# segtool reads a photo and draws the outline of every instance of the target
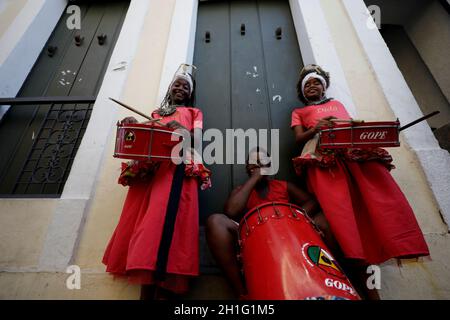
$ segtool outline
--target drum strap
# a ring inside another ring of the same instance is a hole
[[[173,236],[177,213],[182,190],[185,167],[184,163],[176,166],[174,174],[170,193],[166,212],[162,236],[158,252],[155,274],[155,280],[164,280],[167,266],[169,252]]]

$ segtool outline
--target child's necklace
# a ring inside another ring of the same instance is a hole
[[[332,100],[334,98],[324,98],[324,99],[314,102],[308,102],[307,104],[308,106],[317,105],[323,104],[328,102]]]
[[[176,111],[177,105],[166,105],[161,107],[157,110],[158,115],[163,116],[163,117],[168,116],[172,114]]]

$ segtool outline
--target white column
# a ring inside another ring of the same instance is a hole
[[[346,78],[342,67],[326,20],[319,0],[290,0],[289,2],[303,61],[305,65],[313,63],[319,65],[331,74],[331,83],[327,96],[335,98],[343,103],[348,111],[353,117],[357,117],[356,110]]]
[[[343,0],[343,3],[370,64],[376,78],[393,113],[405,124],[418,118],[423,115],[412,93],[381,35],[377,29],[368,27],[368,22],[371,17],[363,0]],[[417,155],[446,223],[450,226],[450,154],[445,150],[441,149],[428,124],[424,121],[402,132],[407,142]]]
[[[195,42],[195,37],[197,18],[198,4],[198,0],[176,0],[166,51],[161,77],[158,97],[155,105],[159,105],[164,97],[167,91],[169,85],[175,72],[181,63],[185,63],[192,64]]]
[[[67,0],[38,0],[34,1],[28,1],[0,39],[0,97],[15,97],[22,86],[59,19],[64,9],[67,4]],[[9,107],[10,106],[0,106],[0,120]]]
[[[89,209],[89,202],[93,194],[103,155],[102,151],[109,142],[108,138],[116,120],[117,105],[110,101],[107,97],[120,97],[126,82],[130,65],[135,55],[140,35],[144,25],[145,18],[149,9],[151,0],[132,0],[112,55],[86,131],[67,180],[62,194],[54,213],[53,218],[48,230],[40,259],[39,266],[39,271],[62,271],[69,265],[73,258],[83,227],[86,215]]]

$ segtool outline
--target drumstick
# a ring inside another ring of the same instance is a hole
[[[127,109],[128,109],[133,112],[136,113],[141,116],[151,121],[155,122],[159,122],[162,120],[160,119],[156,119],[146,115],[143,113],[127,105],[126,104],[119,101],[110,97],[109,98],[109,99]],[[166,126],[165,124],[159,123],[161,125]]]
[[[440,113],[440,111],[435,111],[411,122],[399,128],[399,131],[401,131],[410,127],[418,123],[427,119]]]

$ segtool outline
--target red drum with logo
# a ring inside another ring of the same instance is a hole
[[[319,147],[324,148],[363,148],[386,147],[396,147],[400,146],[399,137],[399,121],[391,122],[373,122],[337,124],[332,127],[323,127],[319,133]]]
[[[240,223],[239,230],[241,256],[249,300],[295,300],[302,299],[359,300],[360,298],[324,243],[314,224],[304,213],[301,208],[292,204],[275,202],[264,204],[254,208],[246,214]]]
[[[172,129],[144,124],[117,124],[116,142],[115,147],[114,157],[135,160],[149,160],[168,161],[172,160],[171,154],[172,148],[183,140],[183,136]],[[172,134],[173,136],[175,141],[172,141]]]

